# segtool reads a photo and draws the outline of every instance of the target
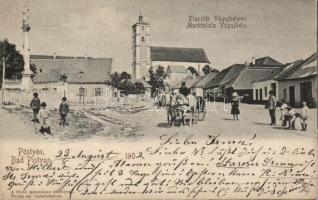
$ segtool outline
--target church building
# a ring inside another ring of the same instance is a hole
[[[147,77],[149,73],[150,68],[156,69],[158,66],[162,66],[167,71],[168,68],[174,66],[182,66],[186,72],[187,71],[196,72],[196,75],[203,75],[203,67],[207,65],[210,66],[210,62],[208,58],[205,53],[204,49],[200,48],[190,48],[168,47],[159,47],[151,46],[150,39],[150,25],[143,20],[143,16],[140,15],[137,23],[132,26],[133,33],[132,34],[132,41],[133,63],[132,62],[133,70],[133,78],[138,80]],[[184,73],[185,78],[189,73]]]

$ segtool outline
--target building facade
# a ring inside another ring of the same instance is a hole
[[[37,91],[41,95],[43,100],[47,100],[53,102],[60,101],[61,97],[67,97],[70,102],[91,102],[103,98],[110,98],[112,94],[111,86],[108,84],[111,79],[110,75],[112,64],[112,59],[108,58],[93,58],[73,57],[53,56],[31,55],[31,63],[35,65],[37,69],[37,73],[33,80],[33,91]]]

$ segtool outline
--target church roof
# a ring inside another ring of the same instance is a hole
[[[36,65],[37,73],[34,79],[34,83],[52,82],[56,82],[60,81],[60,75],[66,74],[67,78],[67,83],[103,83],[106,81],[111,79],[110,75],[112,66],[112,58],[88,58],[84,59],[72,58],[63,58],[56,59],[48,57],[40,59],[36,56],[31,56],[31,63]]]
[[[133,26],[133,27],[137,25],[138,24],[145,25],[149,25],[149,23],[148,23],[143,20],[143,16],[141,14],[138,19],[138,23],[137,21]]]
[[[154,61],[161,61],[182,62],[192,62],[207,63],[211,63],[205,53],[204,49],[200,48],[187,48],[167,47],[152,47],[150,48],[151,56],[151,60]]]

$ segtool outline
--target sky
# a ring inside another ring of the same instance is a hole
[[[12,43],[16,44],[18,50],[22,50],[23,34],[21,29],[23,8],[26,2],[30,11],[30,44],[31,54],[39,54],[52,55],[54,51],[57,55],[102,57],[113,58],[113,71],[126,71],[131,72],[132,56],[132,25],[137,22],[140,11],[144,17],[144,20],[150,24],[150,40],[152,46],[185,47],[204,48],[213,68],[223,69],[235,63],[244,63],[254,58],[269,56],[283,63],[294,61],[301,58],[305,59],[317,50],[317,8],[315,0],[173,0],[27,0],[0,0],[0,39],[6,38]],[[225,17],[230,16],[244,17],[247,29],[222,29],[214,19],[215,16]],[[216,23],[217,27],[209,29],[186,29],[190,16],[200,17],[209,16],[209,23]]]

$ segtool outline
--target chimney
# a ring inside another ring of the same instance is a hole
[[[56,59],[56,52],[53,52],[53,59]]]
[[[251,64],[254,65],[255,65],[255,57],[252,57],[252,61]]]
[[[143,21],[143,17],[141,13],[141,11],[139,17],[139,22],[142,22]]]

